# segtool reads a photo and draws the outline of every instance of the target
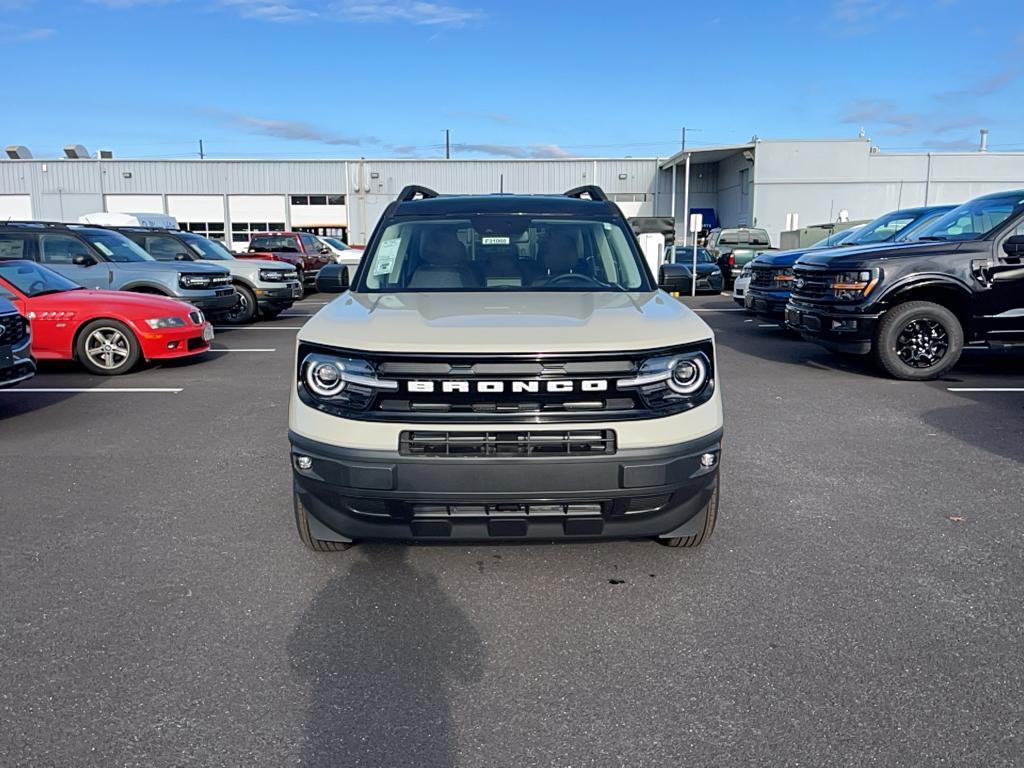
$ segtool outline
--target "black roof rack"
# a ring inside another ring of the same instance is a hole
[[[436,198],[440,196],[438,192],[422,186],[416,185],[408,185],[402,189],[397,198],[397,202],[406,202],[414,200],[419,196],[419,199],[425,199]]]
[[[597,202],[608,202],[609,199],[605,193],[599,186],[593,185],[585,185],[571,189],[564,193],[565,197],[582,199],[585,194],[591,200]]]
[[[62,222],[42,221],[11,220],[0,220],[0,226],[30,227],[41,228],[66,228],[70,225]]]

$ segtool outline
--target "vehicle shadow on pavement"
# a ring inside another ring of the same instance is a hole
[[[964,399],[964,404],[925,412],[922,416],[923,421],[930,426],[991,454],[1011,459],[1024,464],[1024,394],[1018,393],[955,393]],[[996,381],[993,386],[1000,386]]]
[[[415,766],[425,768],[456,766],[458,753],[450,701],[450,689],[477,681],[482,675],[484,649],[479,633],[433,576],[419,572],[408,564],[406,547],[366,545],[357,550],[362,559],[332,578],[314,597],[289,638],[288,651],[295,676],[310,687],[310,702],[305,724],[301,764],[307,766]]]

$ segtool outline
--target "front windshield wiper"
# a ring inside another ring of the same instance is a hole
[[[933,241],[940,242],[947,241],[948,237],[935,235],[933,236],[921,236],[915,239],[919,241]]]

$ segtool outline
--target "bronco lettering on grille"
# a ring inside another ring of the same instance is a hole
[[[574,391],[577,383],[581,392],[604,392],[608,390],[608,382],[604,380],[584,380],[577,382],[571,380],[529,381],[482,381],[474,382],[463,380],[438,381],[407,381],[407,391],[414,393],[468,393],[472,392],[494,394],[509,392],[514,393],[538,393],[542,390],[549,393],[569,393]]]

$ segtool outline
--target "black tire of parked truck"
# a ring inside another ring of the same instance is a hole
[[[959,360],[964,344],[963,330],[957,317],[944,306],[928,301],[909,301],[895,306],[883,315],[876,331],[873,347],[873,354],[878,365],[892,377],[903,380],[921,381],[939,378],[951,370]]]
[[[719,481],[716,480],[711,497],[704,511],[704,524],[702,528],[697,534],[687,537],[662,538],[657,540],[662,545],[674,548],[691,548],[698,547],[712,535],[717,519],[719,503]]]
[[[237,304],[226,314],[226,319],[229,324],[236,325],[241,325],[248,324],[255,320],[257,315],[257,301],[255,295],[252,290],[245,286],[240,284],[235,284],[233,287],[238,297]]]
[[[335,552],[347,550],[355,545],[351,543],[321,540],[315,537],[310,530],[308,514],[300,499],[299,495],[293,492],[293,505],[295,521],[300,539],[307,548],[317,552]]]

